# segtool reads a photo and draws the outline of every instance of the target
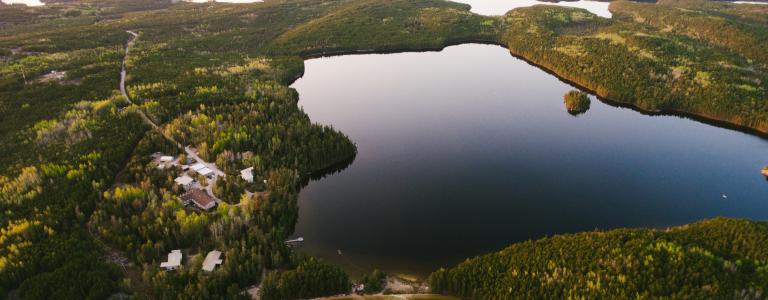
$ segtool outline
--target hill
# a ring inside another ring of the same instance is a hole
[[[752,299],[761,298],[768,284],[768,223],[720,218],[663,230],[651,229],[621,229],[602,232],[590,232],[555,236],[534,241],[518,243],[498,252],[470,259],[453,268],[437,270],[428,279],[434,291],[474,299],[542,299],[561,299],[565,298],[590,299],[662,298],[683,299],[724,299],[729,298]]]

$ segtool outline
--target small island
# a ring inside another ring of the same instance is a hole
[[[587,93],[576,90],[572,90],[564,95],[564,102],[569,113],[575,116],[576,115],[582,114],[589,110],[590,106],[590,100]]]

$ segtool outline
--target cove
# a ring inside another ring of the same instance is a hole
[[[440,52],[351,55],[306,60],[305,75],[292,85],[300,94],[299,104],[314,122],[329,125],[347,134],[358,147],[358,156],[345,170],[308,183],[301,192],[299,219],[295,235],[306,239],[301,250],[339,264],[354,275],[377,268],[390,272],[421,277],[442,266],[450,266],[470,256],[488,253],[513,243],[557,234],[624,227],[662,227],[683,224],[717,216],[744,217],[760,220],[768,219],[768,183],[758,172],[768,161],[768,143],[759,137],[674,116],[647,116],[627,108],[615,107],[593,98],[590,111],[575,117],[566,112],[562,95],[575,87],[510,55],[506,49],[492,45],[467,44],[449,47]]]

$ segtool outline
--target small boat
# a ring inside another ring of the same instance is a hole
[[[726,194],[722,194],[721,197],[724,199],[728,199],[728,196]]]
[[[338,255],[342,255],[342,251],[339,249],[337,249],[337,251]]]

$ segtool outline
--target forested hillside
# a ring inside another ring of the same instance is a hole
[[[594,299],[660,298],[681,299],[758,299],[763,297],[768,280],[768,224],[746,220],[715,219],[663,230],[639,229],[625,229],[564,235],[515,244],[499,252],[467,260],[454,268],[437,270],[429,280],[434,291],[475,299],[561,299],[565,298]]]
[[[713,7],[727,8],[729,4],[698,1],[666,1],[660,4],[648,4],[617,2],[610,4],[615,13],[612,19],[600,18],[582,10],[545,6],[515,9],[504,16],[506,26],[502,39],[512,52],[594,92],[598,95],[619,103],[639,108],[648,113],[679,113],[707,120],[726,122],[746,128],[768,133],[768,102],[766,68],[762,52],[755,49],[754,45],[765,44],[768,30],[765,25],[758,25],[712,10],[696,10],[696,17],[681,16],[679,12],[693,13],[688,9]]]

